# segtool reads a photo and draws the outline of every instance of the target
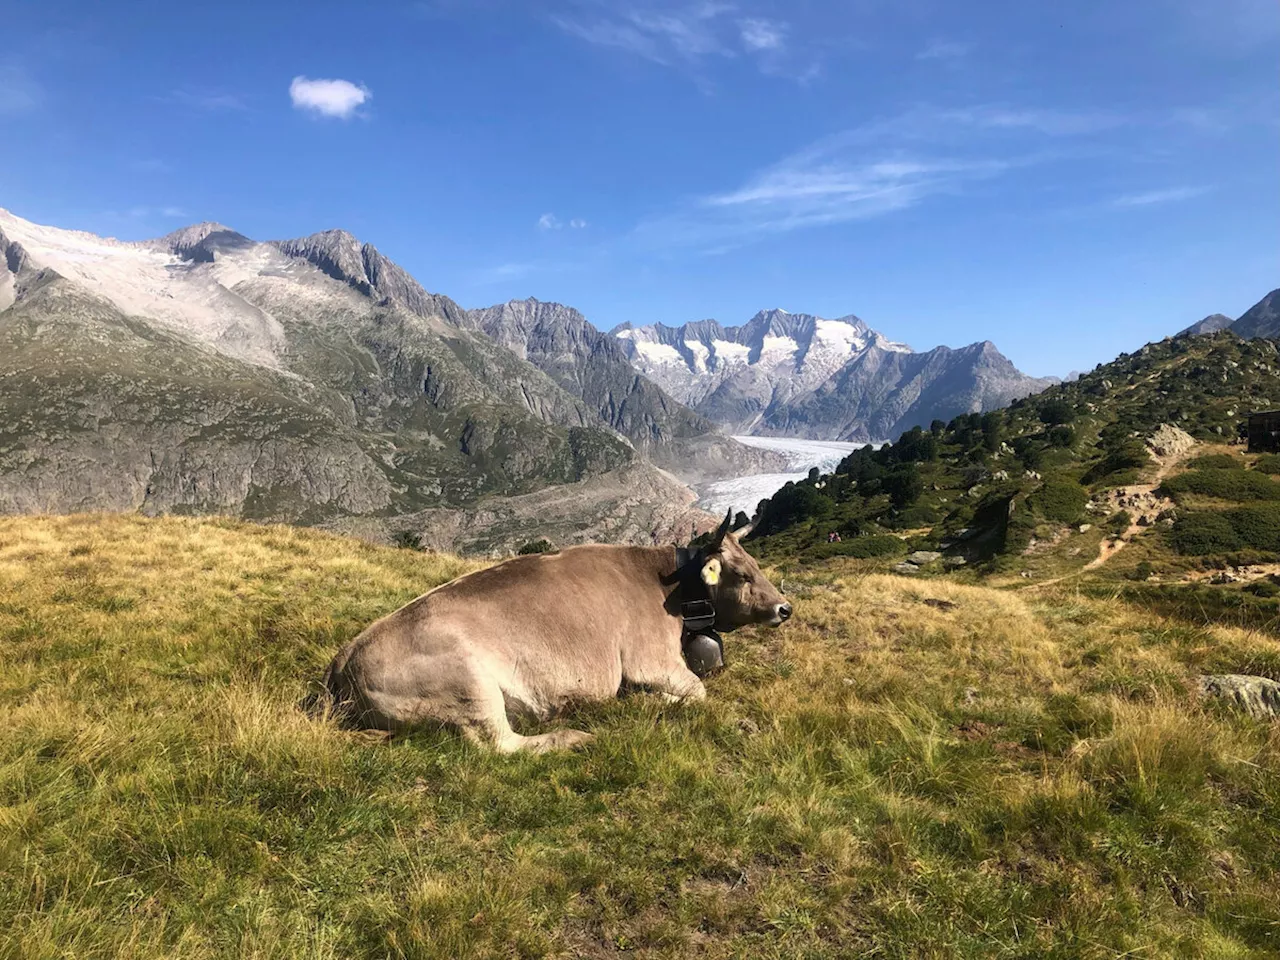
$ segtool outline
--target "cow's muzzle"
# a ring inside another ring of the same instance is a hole
[[[780,625],[791,617],[793,610],[791,604],[786,602],[782,602],[775,607],[773,620],[771,621],[771,625],[776,626]]]

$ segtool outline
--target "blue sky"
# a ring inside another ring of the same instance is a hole
[[[1047,4],[1008,0],[851,0],[847,2],[666,0],[426,0],[422,2],[120,4],[7,1],[0,73],[0,205],[30,219],[136,240],[209,218],[263,240],[343,226],[402,264],[429,288],[474,307],[526,295],[575,305],[599,326],[712,317],[736,324],[773,305],[828,316],[856,313],[891,337],[921,348],[989,339],[1033,375],[1085,369],[1218,310],[1236,316],[1280,282],[1280,7],[1272,0],[1136,0]]]

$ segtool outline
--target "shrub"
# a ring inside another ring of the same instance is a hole
[[[418,533],[411,531],[400,531],[393,536],[392,541],[394,545],[402,549],[415,550],[421,549],[421,538]]]
[[[1280,596],[1280,586],[1265,580],[1259,580],[1244,586],[1244,590],[1256,596],[1266,598],[1272,598]]]
[[[1280,454],[1266,454],[1261,456],[1256,460],[1254,465],[1255,469],[1263,473],[1275,475],[1280,474]]]
[[[1065,424],[1059,424],[1050,428],[1047,434],[1048,440],[1053,446],[1061,448],[1069,448],[1074,444],[1076,436],[1075,431],[1072,427]]]
[[[1123,533],[1129,529],[1133,522],[1131,514],[1126,510],[1120,510],[1108,517],[1105,525],[1106,529],[1114,533],[1119,534]]]
[[[1280,500],[1280,485],[1263,474],[1238,470],[1211,469],[1190,471],[1164,481],[1163,489],[1170,494],[1191,493],[1239,502],[1263,500]]]
[[[527,542],[520,547],[517,552],[518,555],[528,555],[552,552],[556,549],[553,544],[545,538],[539,538],[539,539]]]
[[[1239,538],[1243,546],[1266,552],[1280,552],[1280,504],[1258,504],[1225,511],[1224,516]]]
[[[1154,567],[1150,561],[1144,560],[1138,563],[1132,571],[1127,575],[1128,579],[1141,582],[1147,580],[1154,575]]]
[[[760,521],[755,531],[756,535],[776,533],[804,520],[825,518],[831,514],[835,507],[835,503],[811,485],[788,483],[769,500],[762,503]]]
[[[1194,458],[1187,463],[1188,468],[1197,470],[1218,469],[1244,469],[1244,463],[1239,459],[1228,454],[1212,454]]]
[[[893,505],[899,509],[912,503],[919,498],[923,491],[924,485],[914,464],[906,464],[895,469],[881,480],[881,488],[884,493],[888,494]]]
[[[1240,548],[1243,544],[1232,523],[1222,513],[1199,512],[1187,514],[1176,521],[1172,531],[1172,539],[1176,550],[1182,554],[1198,556],[1231,552]]]
[[[1077,483],[1064,480],[1048,480],[1028,498],[1029,506],[1038,514],[1046,519],[1066,523],[1072,523],[1080,518],[1088,498],[1086,491]]]
[[[873,535],[853,538],[849,540],[836,543],[820,543],[808,552],[814,558],[826,558],[838,556],[865,559],[900,555],[906,553],[907,545],[901,538],[890,535]]]
[[[1055,425],[1068,424],[1074,421],[1076,413],[1072,404],[1063,399],[1054,399],[1046,403],[1040,408],[1039,417],[1042,422],[1051,426]]]

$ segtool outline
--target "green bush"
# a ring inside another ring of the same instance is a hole
[[[1258,597],[1269,598],[1280,597],[1280,586],[1266,580],[1259,580],[1244,586],[1244,590]]]
[[[1227,454],[1214,454],[1197,457],[1189,461],[1186,465],[1191,469],[1199,470],[1216,469],[1243,469],[1245,465],[1242,460]]]
[[[1039,410],[1039,417],[1042,423],[1052,426],[1069,424],[1074,421],[1076,414],[1074,407],[1070,402],[1064,399],[1053,399],[1044,404]]]
[[[1108,531],[1118,534],[1122,534],[1129,529],[1133,522],[1131,514],[1126,510],[1120,510],[1108,517],[1105,526]]]
[[[1280,500],[1280,484],[1260,473],[1237,470],[1210,469],[1190,471],[1166,480],[1163,485],[1164,491],[1175,496],[1180,493],[1191,493],[1239,502],[1263,500]]]
[[[536,540],[525,543],[517,551],[518,555],[527,555],[553,552],[555,549],[554,545],[544,537]]]
[[[1263,473],[1275,475],[1280,474],[1280,454],[1266,454],[1259,457],[1254,464],[1254,468]]]
[[[1248,506],[1225,511],[1224,515],[1244,546],[1257,550],[1271,552],[1280,552],[1280,505],[1267,503]]]
[[[1199,512],[1185,515],[1175,522],[1172,532],[1172,538],[1175,549],[1185,555],[1201,556],[1231,552],[1240,548],[1243,544],[1232,523],[1221,513]]]
[[[907,543],[898,537],[890,535],[873,535],[853,538],[849,540],[836,543],[820,543],[808,552],[811,557],[821,559],[838,556],[865,559],[901,555],[907,551]]]
[[[1048,480],[1028,498],[1029,505],[1033,511],[1046,519],[1064,523],[1072,523],[1080,518],[1088,498],[1086,491],[1077,483],[1064,480]]]
[[[1066,424],[1060,424],[1050,428],[1047,434],[1049,442],[1055,447],[1064,448],[1069,448],[1074,444],[1076,437],[1074,429]]]

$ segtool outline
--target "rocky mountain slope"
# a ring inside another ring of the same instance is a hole
[[[1229,317],[1220,313],[1210,315],[1180,331],[1178,335],[1198,336],[1217,332],[1228,328],[1235,322]]]
[[[1036,392],[1056,381],[1023,375],[988,342],[954,350],[942,346],[922,354],[889,339],[853,315],[834,320],[779,310],[761,311],[742,327],[725,327],[710,319],[673,328],[660,324],[641,327],[621,326],[612,332],[635,367],[680,400],[732,432],[832,440],[873,441],[895,436],[910,426],[961,413],[991,409]]]
[[[1230,328],[1233,332],[1242,337],[1249,338],[1263,337],[1272,338],[1280,338],[1280,288],[1272,291],[1235,321]]]
[[[767,452],[745,447],[718,433],[716,425],[675,399],[632,367],[619,340],[597,330],[576,309],[529,298],[469,312],[470,323],[520,358],[538,367],[567,392],[581,399],[603,422],[631,440],[639,452],[688,479],[709,475],[739,474],[778,466]]]
[[[854,451],[833,473],[786,487],[762,505],[756,531],[784,552],[848,552],[861,556],[907,554],[906,531],[912,531],[911,549],[926,551],[921,566],[948,560],[961,566],[987,560],[992,572],[1069,573],[1092,568],[1148,527],[1159,533],[1125,564],[1158,560],[1180,577],[1191,556],[1255,553],[1270,563],[1280,556],[1280,485],[1265,479],[1267,469],[1280,474],[1279,458],[1244,457],[1236,440],[1248,411],[1280,404],[1280,344],[1268,338],[1243,339],[1226,330],[1201,336],[1166,338],[998,411],[960,416],[931,430],[909,430],[890,446]],[[838,530],[850,546],[826,544],[826,535]],[[1197,449],[1216,454],[1195,460]]]
[[[265,519],[328,523],[351,517],[375,517],[384,531],[394,531],[396,518],[421,511],[457,508],[483,498],[518,497],[552,485],[592,483],[619,493],[602,511],[625,509],[614,471],[639,472],[671,492],[681,485],[646,462],[598,409],[477,329],[468,314],[447,298],[428,293],[374,248],[338,231],[277,243],[257,243],[220,224],[201,224],[153,241],[128,243],[37,225],[0,210],[0,511],[140,510],[149,513],[219,512]],[[685,411],[691,433],[701,420]]]

